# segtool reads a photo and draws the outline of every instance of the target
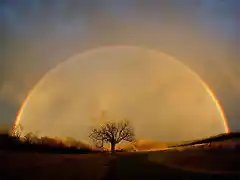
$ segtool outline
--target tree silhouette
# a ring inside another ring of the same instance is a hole
[[[14,136],[19,139],[20,139],[21,135],[22,135],[23,127],[21,124],[16,124],[13,126],[12,135]]]
[[[23,138],[26,143],[30,144],[37,143],[37,139],[38,139],[36,135],[35,135],[31,132],[30,132],[26,134],[25,135]]]
[[[114,152],[116,144],[117,144],[124,140],[124,141],[128,141],[130,142],[134,140],[134,133],[133,129],[130,124],[129,121],[125,120],[118,122],[108,122],[104,124],[97,128],[93,128],[89,136],[93,141],[98,142],[101,144],[106,143],[110,143],[111,145],[111,152]]]

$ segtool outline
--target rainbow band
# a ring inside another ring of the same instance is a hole
[[[45,74],[35,85],[31,91],[30,90],[20,109],[16,117],[16,119],[14,123],[13,122],[13,127],[12,132],[14,132],[14,127],[19,124],[21,117],[22,114],[28,102],[28,101],[36,88],[36,87],[44,78],[48,73],[56,69],[60,66],[64,64],[65,62],[73,60],[77,56],[81,56],[85,54],[101,50],[112,48],[141,48],[145,50],[146,50],[146,48],[139,47],[126,45],[116,45],[112,46],[108,46],[100,47],[85,51],[84,52],[74,56],[68,60],[60,63]],[[199,75],[194,72],[187,66],[182,62],[172,57],[161,52],[159,52],[155,50],[151,50],[147,49],[148,51],[151,51],[155,53],[163,55],[167,57],[176,61],[185,67],[187,67],[188,70],[199,79],[206,90],[209,94],[216,105],[220,115],[223,121],[223,123],[225,130],[226,133],[229,133],[230,131],[228,124],[228,122],[223,109],[220,104],[213,92],[209,87],[199,76]]]
[[[225,128],[225,132],[228,133],[230,133],[230,129],[228,123],[228,122],[223,109],[216,97],[213,92],[202,79],[201,81],[203,85],[206,89],[209,94],[212,98],[212,99],[215,103],[219,112],[221,117],[222,117],[223,121],[223,124]]]

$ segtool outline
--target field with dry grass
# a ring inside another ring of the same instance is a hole
[[[3,179],[34,179],[38,180],[43,179],[84,179],[88,180],[93,179],[101,179],[105,174],[107,170],[104,166],[112,159],[103,155],[92,154],[76,155],[72,154],[68,155],[64,154],[53,154],[25,152],[1,152],[1,163],[2,175]]]
[[[167,151],[151,152],[148,153],[148,158],[150,161],[159,163],[169,167],[197,172],[202,172],[216,174],[235,174],[240,172],[240,162],[239,151],[232,149],[228,149],[220,148],[222,149],[214,148],[186,148],[181,150],[177,149],[169,150]]]
[[[164,151],[133,153],[117,153],[113,155],[107,154],[79,154],[75,155],[38,153],[28,152],[14,152],[0,151],[0,157],[1,161],[0,165],[1,171],[0,180],[6,180],[10,179],[41,180],[64,179],[68,180],[72,179],[93,180],[116,180],[136,180],[145,179],[149,180],[154,179],[204,179],[239,179],[239,168],[237,152],[232,150],[225,151],[221,150],[213,152],[208,151],[201,149],[203,150],[194,150],[178,151],[174,150]]]

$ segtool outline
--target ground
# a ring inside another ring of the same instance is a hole
[[[202,179],[212,179],[239,179],[240,173],[239,161],[236,150],[229,149],[227,150],[223,149],[211,151],[202,149],[189,149],[181,151],[174,150],[150,152],[132,153],[117,153],[113,155],[107,154],[82,154],[76,155],[56,154],[16,152],[12,152],[0,151],[0,157],[1,161],[0,166],[0,180],[6,180],[10,179],[41,180],[64,179],[68,180],[72,179],[93,180],[137,180],[141,179],[145,180],[158,179],[195,179],[193,180]]]

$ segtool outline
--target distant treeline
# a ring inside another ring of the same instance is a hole
[[[71,154],[75,154],[82,153],[80,154],[89,153],[94,153],[103,152],[99,150],[94,150],[79,142],[75,141],[72,138],[71,142],[65,142],[53,138],[45,137],[38,138],[33,136],[31,137],[27,137],[22,138],[14,136],[11,136],[7,134],[0,134],[0,150],[14,151],[31,152],[35,152],[56,153]]]

